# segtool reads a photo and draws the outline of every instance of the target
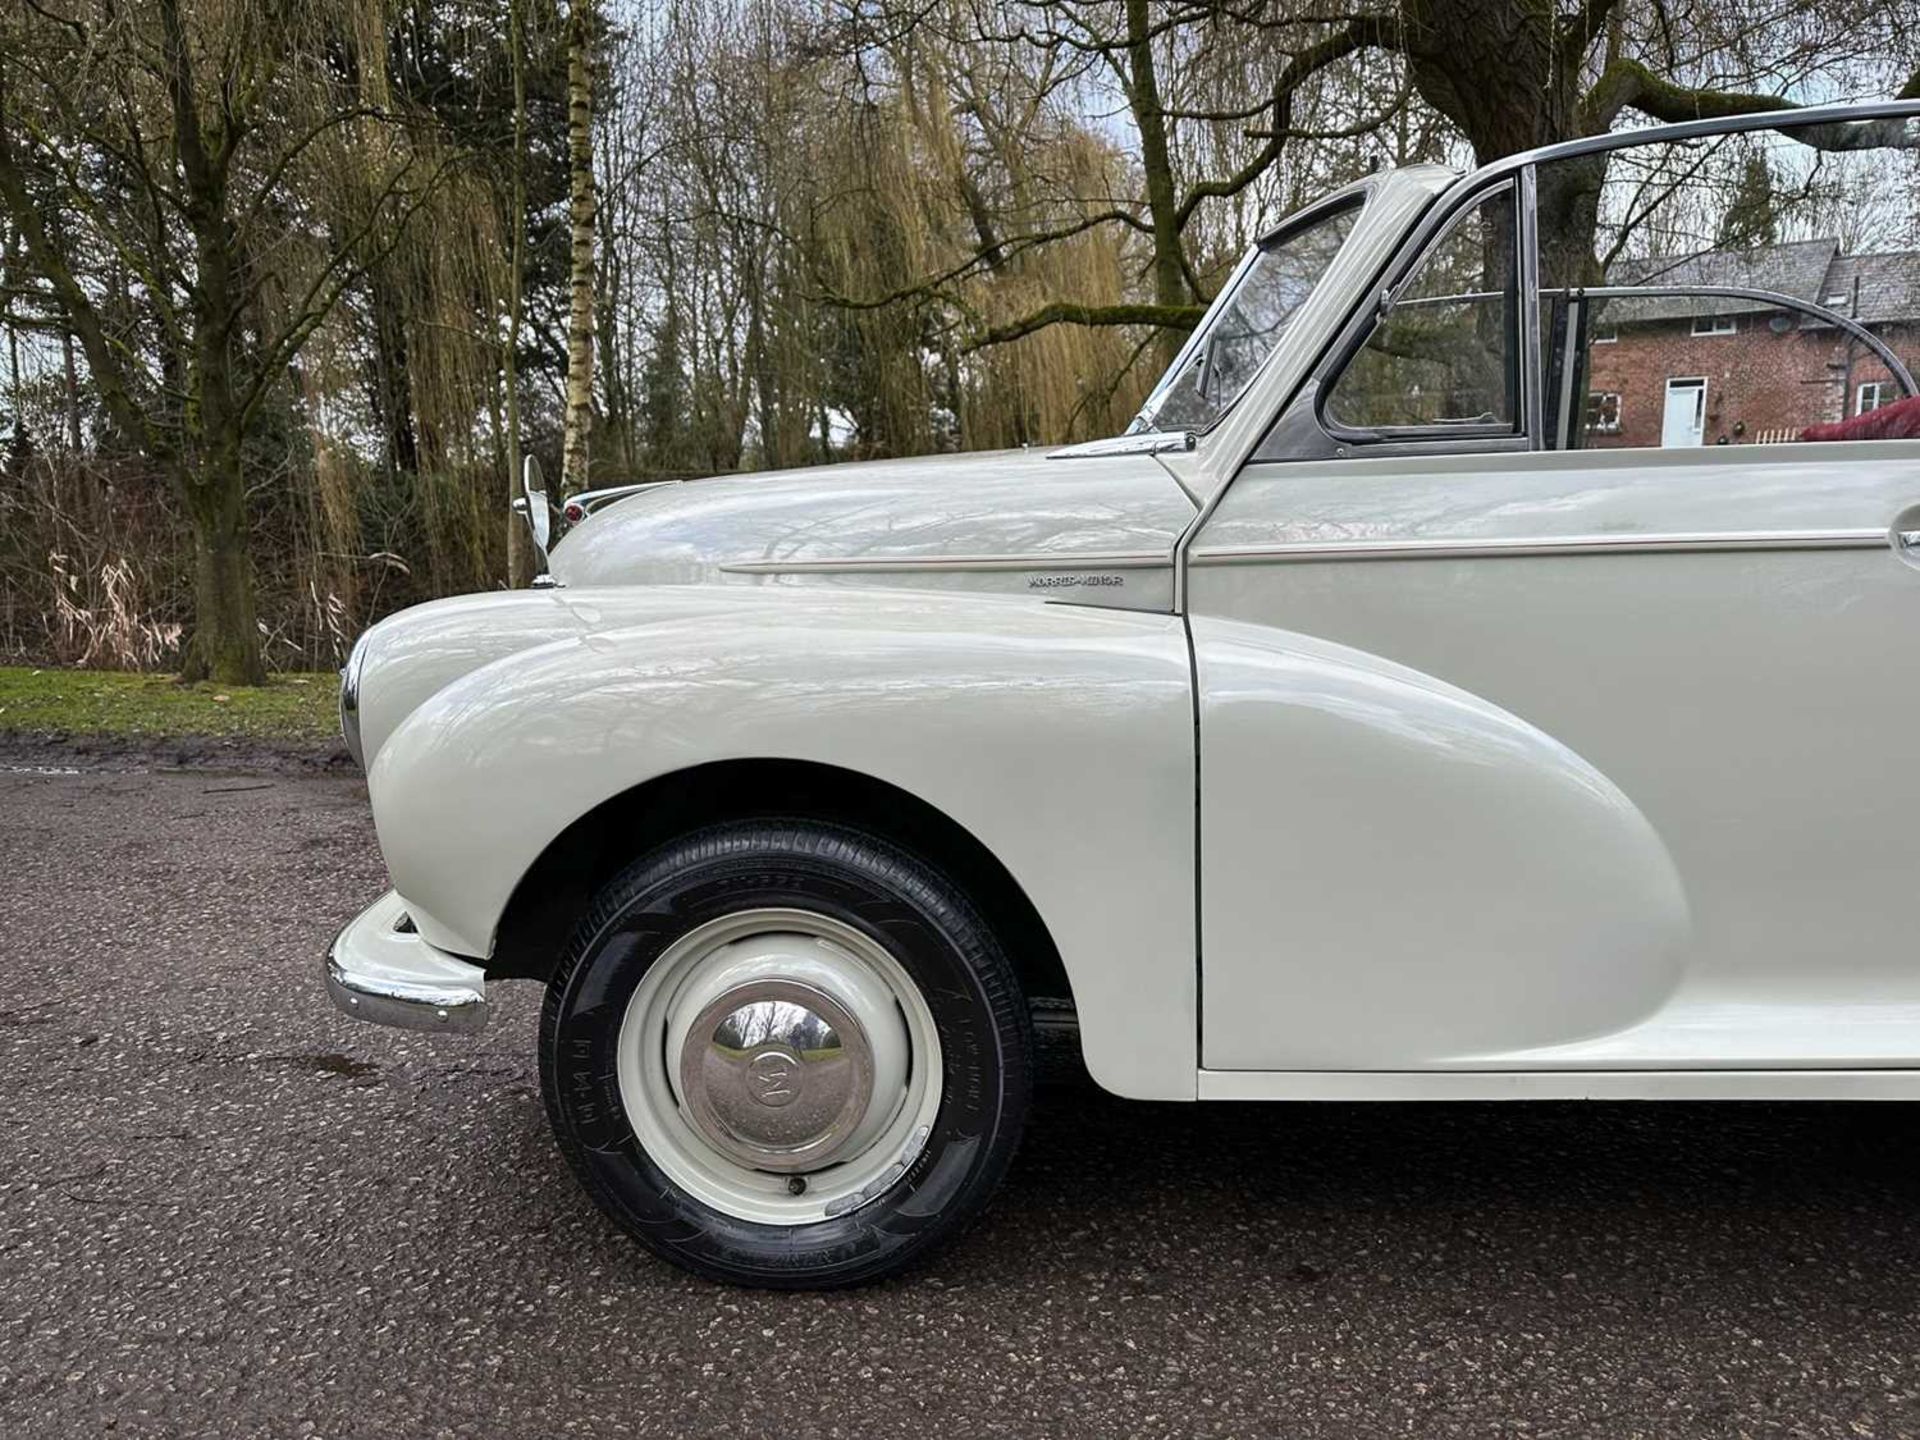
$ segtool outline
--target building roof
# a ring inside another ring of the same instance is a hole
[[[1920,319],[1920,250],[1837,257],[1828,272],[1819,299],[1831,308],[1867,323]]]
[[[1607,278],[1612,285],[1709,286],[1766,290],[1831,308],[1867,323],[1920,320],[1920,250],[1843,256],[1838,239],[1822,238],[1736,251],[1709,251],[1686,255],[1616,259]],[[1680,296],[1606,302],[1603,324],[1634,324],[1705,316],[1765,313],[1774,308],[1761,301],[1708,296]],[[1804,316],[1802,327],[1823,326],[1818,317]]]
[[[1818,303],[1824,293],[1821,286],[1840,251],[1839,241],[1828,238],[1734,251],[1710,251],[1681,256],[1662,256],[1616,260],[1608,275],[1608,284],[1673,287],[1706,286],[1762,289]],[[1702,316],[1765,312],[1773,308],[1762,301],[1706,296],[1679,296],[1667,298],[1610,301],[1604,310],[1607,322],[1627,324]]]

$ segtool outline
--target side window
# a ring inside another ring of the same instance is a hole
[[[1903,392],[1874,353],[1845,327],[1796,306],[1720,293],[1741,286],[1742,267],[1711,254],[1671,266],[1658,282],[1642,281],[1632,268],[1576,293],[1570,305],[1565,294],[1543,294],[1543,317],[1560,327],[1549,340],[1549,392],[1566,383],[1578,387],[1562,411],[1576,418],[1570,434],[1547,441],[1576,448],[1687,448],[1863,438],[1843,430],[1846,421],[1903,398]],[[1558,348],[1569,325],[1585,328],[1585,347],[1569,380]],[[1841,262],[1832,246],[1809,247],[1808,271]],[[1897,331],[1887,339],[1920,363],[1920,348]],[[1759,258],[1774,275],[1784,275],[1793,256]]]
[[[1905,230],[1859,198],[1910,187],[1909,147],[1920,143],[1920,122],[1902,121],[1863,130],[1858,148],[1836,147],[1831,133],[1799,137],[1793,127],[1642,146],[1545,163],[1536,172],[1547,447],[1674,449],[1920,436],[1920,400],[1910,400],[1902,369],[1920,371],[1920,261]]]
[[[1335,429],[1387,432],[1421,431],[1435,436],[1509,434],[1519,431],[1518,279],[1514,189],[1507,184],[1461,214],[1418,263],[1365,343],[1331,385],[1324,414]]]

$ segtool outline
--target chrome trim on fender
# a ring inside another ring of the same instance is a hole
[[[330,998],[343,1013],[369,1022],[408,1029],[473,1033],[485,1027],[488,1011],[482,967],[427,945],[414,930],[402,899],[391,890],[342,928],[326,954],[326,984]]]
[[[785,560],[739,560],[720,563],[718,568],[725,573],[754,574],[802,573],[880,574],[884,573],[1021,571],[1158,568],[1172,565],[1171,554],[1143,552],[1105,554],[899,557],[888,558],[839,557]]]
[[[576,523],[608,505],[632,495],[663,486],[685,483],[679,480],[669,479],[610,486],[576,492],[563,500],[561,508],[563,517],[570,523]],[[581,512],[577,518],[572,512],[577,509]]]
[[[1884,530],[1823,530],[1802,532],[1742,532],[1572,536],[1559,539],[1491,538],[1476,540],[1331,541],[1193,550],[1188,558],[1193,565],[1224,565],[1272,561],[1444,559],[1718,551],[1833,550],[1878,547],[1888,541]]]

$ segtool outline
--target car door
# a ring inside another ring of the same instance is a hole
[[[1666,449],[1672,409],[1634,443],[1636,384],[1660,377],[1609,337],[1609,361],[1648,375],[1612,382],[1586,448],[1547,449],[1549,417],[1580,414],[1579,366],[1549,374],[1553,344],[1529,238],[1533,174],[1478,194],[1401,271],[1385,315],[1360,317],[1192,538],[1185,581],[1199,698],[1203,1066],[1210,1070],[1525,1070],[1855,1067],[1920,1065],[1920,986],[1911,903],[1919,878],[1920,574],[1888,545],[1889,524],[1920,500],[1920,442],[1744,444],[1742,435],[1782,429],[1758,411],[1737,418],[1692,395],[1705,443]],[[1755,324],[1741,331],[1779,341],[1795,328]]]

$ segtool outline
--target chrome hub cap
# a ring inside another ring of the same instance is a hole
[[[839,1152],[868,1110],[873,1096],[873,1056],[866,1034],[857,1019],[825,992],[793,981],[771,980],[745,984],[723,993],[694,1020],[680,1056],[680,1089],[696,1130],[717,1149],[753,1167],[785,1173],[802,1173],[827,1163]]]
[[[941,1097],[940,1046],[931,1013],[911,977],[880,941],[837,919],[794,908],[739,912],[696,928],[663,951],[636,989],[622,1021],[617,1070],[622,1106],[644,1150],[675,1183],[715,1210],[769,1225],[803,1223],[842,1214],[876,1197],[903,1174],[930,1135]]]

